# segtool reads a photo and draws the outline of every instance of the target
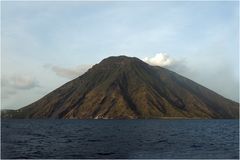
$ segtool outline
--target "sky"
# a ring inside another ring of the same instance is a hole
[[[1,2],[1,109],[17,109],[32,103],[67,82],[81,75],[93,65],[110,56],[124,55],[138,58],[152,65],[157,65],[168,68],[232,100],[239,102],[239,32],[239,1],[225,1],[175,2],[171,1],[145,2],[86,2],[82,1],[60,2],[49,1],[35,2],[6,2]]]

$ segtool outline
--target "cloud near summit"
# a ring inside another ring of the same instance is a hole
[[[151,65],[158,66],[163,66],[161,67],[168,66],[169,66],[173,64],[174,62],[175,61],[171,58],[165,53],[159,53],[154,56],[149,58],[150,57],[146,57],[142,60],[145,62]]]
[[[163,53],[157,53],[153,57],[147,58],[149,57],[146,57],[143,59],[142,60],[150,65],[154,66],[158,66],[163,67],[169,69],[178,73],[186,76],[191,75],[191,71],[192,72],[190,68],[187,64],[186,60],[184,58],[178,59],[173,58],[168,55],[169,54]]]

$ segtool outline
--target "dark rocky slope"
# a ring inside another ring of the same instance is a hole
[[[212,91],[188,79],[183,77],[176,73],[163,68],[149,65],[136,58],[132,58],[123,56],[117,57],[110,57],[95,65],[81,76],[67,83],[35,102],[14,112],[8,114],[2,114],[2,117],[6,117],[25,118],[53,118],[76,119],[91,119],[95,118],[116,119],[123,119],[127,118],[131,119],[144,118],[238,118],[239,114],[239,104],[223,97]]]

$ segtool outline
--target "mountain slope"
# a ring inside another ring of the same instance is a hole
[[[97,118],[116,119],[128,118],[132,119],[141,118],[238,118],[239,114],[239,104],[227,99],[208,89],[196,83],[173,72],[163,68],[149,65],[136,58],[130,58],[123,55],[118,57],[110,57],[95,65],[83,75],[67,83],[35,102],[16,111],[12,116],[18,118],[54,118],[77,119],[88,119]]]

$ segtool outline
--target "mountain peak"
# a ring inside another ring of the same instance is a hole
[[[102,60],[100,63],[104,63],[104,64],[109,63],[113,63],[124,64],[122,65],[126,64],[140,62],[141,60],[135,57],[130,57],[123,55],[119,55],[121,56],[111,56]]]
[[[126,70],[128,70],[134,66],[140,65],[148,65],[139,59],[135,57],[130,57],[123,55],[120,56],[111,56],[102,60],[101,62],[95,65],[94,65],[92,69],[90,69],[91,71],[94,70],[114,70],[122,68],[129,68]]]
[[[128,60],[139,59],[135,57],[131,57],[123,55],[118,55],[120,56],[111,56],[104,59],[101,61],[108,60],[114,60],[123,61]]]

